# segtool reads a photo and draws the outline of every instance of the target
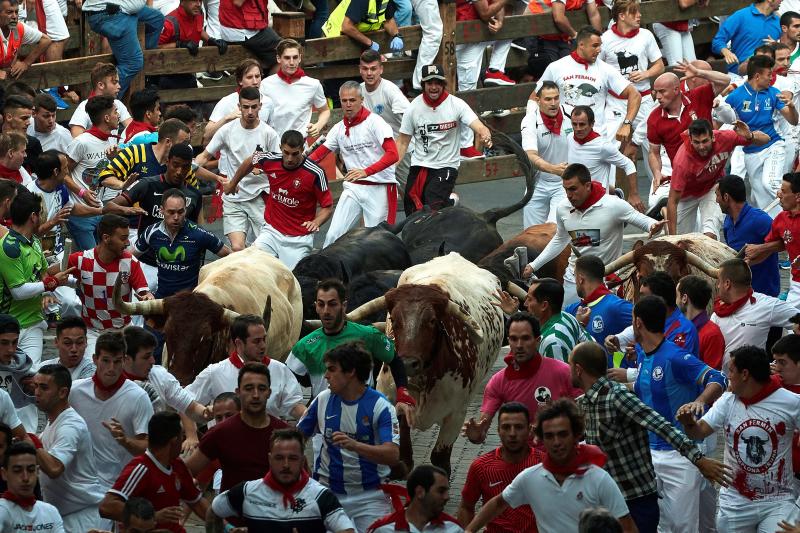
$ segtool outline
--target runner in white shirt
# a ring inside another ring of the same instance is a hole
[[[69,130],[56,122],[56,116],[57,108],[56,103],[50,95],[46,93],[41,93],[36,95],[34,102],[34,108],[33,119],[27,129],[27,134],[38,139],[44,151],[54,149],[64,153],[72,140],[72,136]]]
[[[714,303],[714,311],[710,320],[718,325],[725,339],[725,350],[722,367],[723,372],[726,372],[731,352],[744,345],[765,346],[770,328],[774,327],[791,328],[800,323],[800,310],[793,305],[773,297],[752,291],[752,275],[749,267],[743,259],[728,259],[720,265],[717,279],[718,299]]]
[[[575,285],[575,276],[574,269],[576,258],[576,251],[580,254],[588,253],[599,256],[606,264],[619,257],[622,252],[624,227],[626,223],[654,235],[665,226],[666,220],[658,222],[638,212],[628,203],[614,195],[608,195],[605,188],[599,183],[592,181],[588,170],[583,164],[571,164],[565,170],[562,176],[562,184],[566,192],[567,201],[561,203],[557,208],[556,220],[557,228],[556,234],[536,259],[524,268],[523,277],[528,278],[536,271],[555,258],[570,244],[574,247],[563,280],[565,292],[563,305],[566,306],[578,300]]]
[[[203,138],[203,143],[208,144],[218,129],[231,121],[241,118],[241,111],[239,107],[239,91],[248,87],[259,88],[262,80],[261,64],[256,60],[248,57],[238,65],[235,71],[235,75],[238,86],[238,90],[219,100],[215,106],[204,129]],[[262,106],[259,112],[259,118],[264,122],[269,123],[274,109],[274,103],[271,98],[261,95]]]
[[[146,392],[123,375],[123,364],[125,352],[124,338],[119,331],[106,331],[100,335],[97,341],[93,358],[97,370],[93,377],[74,382],[69,397],[69,403],[86,422],[93,441],[97,480],[103,493],[111,488],[125,465],[135,456],[143,454],[147,446],[147,426],[153,410]]]
[[[688,404],[678,409],[677,416],[688,436],[694,439],[703,439],[724,429],[725,441],[725,462],[730,471],[731,484],[720,489],[716,527],[719,532],[777,531],[779,522],[787,518],[795,507],[795,483],[792,466],[792,443],[795,433],[800,427],[800,396],[782,387],[779,376],[771,376],[770,358],[762,348],[747,344],[732,351],[728,373],[729,391],[716,401],[707,413],[698,421],[695,404]]]
[[[303,401],[302,391],[296,377],[285,364],[267,356],[266,351],[266,332],[263,319],[254,315],[242,315],[236,318],[231,328],[231,337],[236,350],[229,358],[206,367],[186,389],[196,401],[203,405],[209,405],[220,393],[236,391],[239,371],[246,362],[259,362],[267,365],[270,375],[270,394],[267,404],[267,411],[270,415],[280,418],[292,417],[298,420],[306,411]]]
[[[62,519],[57,509],[51,504],[36,500],[34,493],[38,472],[36,450],[29,442],[18,442],[9,446],[5,453],[2,472],[8,486],[7,491],[0,500],[0,531],[7,532],[29,531],[36,532],[61,533],[65,532]]]
[[[411,158],[411,166],[404,194],[404,209],[407,216],[426,205],[438,209],[452,204],[451,195],[456,182],[460,163],[460,127],[468,127],[476,133],[486,147],[491,147],[491,133],[465,101],[447,92],[443,68],[438,64],[423,66],[423,93],[413,100],[404,115],[397,143],[399,159],[403,158],[408,150],[410,141],[414,138],[414,151]]]
[[[562,184],[561,175],[567,166],[568,152],[568,138],[572,133],[572,125],[569,117],[562,109],[558,85],[551,81],[544,81],[539,87],[536,93],[532,94],[527,103],[526,114],[521,123],[522,146],[534,166],[540,170],[532,198],[523,209],[523,229],[546,222],[555,222],[556,208],[566,198]]]
[[[12,401],[8,392],[4,389],[0,389],[0,422],[8,426],[11,430],[15,440],[22,440],[26,438],[26,431],[18,416],[17,411]],[[10,441],[5,444],[10,446]]]
[[[587,167],[593,180],[599,182],[611,193],[614,189],[614,183],[612,179],[611,169],[615,167],[623,171],[629,183],[628,203],[641,212],[645,210],[638,192],[638,181],[635,163],[621,153],[616,142],[609,140],[593,129],[595,122],[595,117],[591,108],[587,106],[576,106],[573,110],[571,117],[573,134],[567,138],[568,152],[568,164],[579,163]]]
[[[306,75],[300,66],[302,59],[302,47],[298,42],[291,39],[284,39],[277,45],[277,55],[278,69],[277,73],[269,76],[262,81],[260,87],[261,94],[280,102],[274,111],[270,124],[274,127],[280,137],[287,130],[295,130],[314,138],[318,137],[326,125],[331,116],[321,83],[317,80]],[[312,112],[318,112],[317,122],[310,123]]]
[[[242,115],[240,119],[226,124],[219,129],[205,149],[194,161],[201,166],[211,159],[213,154],[221,152],[219,172],[229,178],[233,177],[240,165],[258,151],[280,152],[279,136],[274,129],[259,119],[261,104],[259,92],[252,86],[239,91],[239,105]],[[261,194],[270,190],[268,180],[250,173],[239,182],[237,193],[223,195],[223,232],[230,239],[232,251],[244,250],[249,236],[254,240],[259,234],[264,221],[265,204]]]
[[[567,114],[571,114],[573,108],[578,105],[586,105],[592,107],[596,116],[596,128],[599,133],[611,139],[615,137],[617,141],[627,142],[631,139],[633,132],[632,124],[637,115],[642,97],[636,88],[613,67],[598,58],[601,48],[601,33],[587,25],[578,31],[576,38],[577,48],[571,54],[548,65],[539,81],[554,81],[559,87],[563,104]],[[608,98],[615,98],[608,93],[613,93],[628,101],[623,123],[615,132],[606,127],[606,109]]]
[[[133,120],[124,104],[116,98],[120,90],[118,70],[114,64],[108,63],[97,63],[92,69],[90,77],[92,88],[89,98],[96,96],[108,96],[114,99],[114,106],[117,110],[122,127],[126,127]],[[79,103],[69,122],[71,136],[76,137],[91,127],[92,121],[86,110],[88,99]]]
[[[347,171],[344,177],[343,191],[339,199],[326,235],[323,247],[327,247],[361,221],[362,217],[366,227],[373,227],[384,221],[394,224],[397,208],[397,182],[395,178],[395,164],[399,159],[391,127],[379,116],[363,106],[363,98],[360,85],[353,80],[343,83],[338,92],[343,112],[343,120],[332,127],[327,136],[324,144],[308,157],[317,162],[333,151],[339,154]]]
[[[96,369],[91,357],[85,354],[87,345],[87,327],[83,320],[80,316],[63,318],[56,326],[56,333],[54,344],[58,352],[57,358],[42,361],[38,368],[51,364],[61,364],[69,371],[73,382],[80,379],[91,378]]]
[[[104,494],[97,480],[92,439],[85,421],[69,404],[68,400],[72,383],[68,370],[61,365],[46,365],[40,369],[33,379],[37,407],[46,414],[48,422],[40,437],[42,446],[37,448],[37,459],[42,473],[40,477],[43,499],[57,508],[63,519],[65,531],[87,531],[105,526],[99,514],[98,506]]]

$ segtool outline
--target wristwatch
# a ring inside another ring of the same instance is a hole
[[[623,122],[624,125],[627,125],[632,126],[632,121],[628,119],[625,119]]]

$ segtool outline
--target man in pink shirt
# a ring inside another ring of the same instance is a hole
[[[769,136],[760,132],[751,132],[748,126],[742,121],[736,121],[734,130],[713,130],[711,123],[703,118],[692,122],[683,137],[683,143],[678,150],[674,159],[667,208],[668,229],[670,234],[682,234],[701,231],[718,240],[724,217],[716,201],[715,186],[724,174],[727,163],[735,147],[739,146],[767,144]]]
[[[582,390],[572,386],[570,368],[568,364],[556,359],[544,357],[538,352],[541,335],[539,323],[532,315],[526,312],[517,312],[509,318],[507,335],[511,352],[504,359],[508,367],[493,375],[488,382],[480,410],[480,422],[471,417],[464,425],[462,431],[471,442],[478,444],[484,442],[493,417],[502,405],[509,402],[520,402],[528,408],[531,420],[535,420],[537,411],[540,406],[545,406],[562,397],[575,398],[583,394]]]

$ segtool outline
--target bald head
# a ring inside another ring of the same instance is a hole
[[[661,108],[667,108],[673,104],[680,96],[680,79],[673,73],[669,72],[661,75],[655,80],[653,87],[653,93],[658,103]]]
[[[675,86],[679,86],[680,81],[677,75],[671,72],[666,72],[657,77],[654,83],[654,88],[666,88]]]

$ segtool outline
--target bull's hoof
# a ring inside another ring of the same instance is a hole
[[[414,466],[413,461],[409,463],[403,462],[405,461],[401,461],[391,467],[389,475],[389,480],[406,480],[410,472]]]
[[[452,449],[452,446],[448,446],[438,451],[434,449],[431,453],[431,463],[435,466],[444,469],[449,477],[451,473],[451,465],[450,461]]]

